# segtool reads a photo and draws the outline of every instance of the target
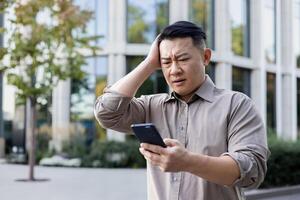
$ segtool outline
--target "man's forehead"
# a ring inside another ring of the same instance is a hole
[[[174,39],[171,40],[167,39],[166,39],[160,42],[160,52],[161,56],[165,57],[166,56],[180,56],[188,54],[191,52],[191,48],[193,47],[193,43],[191,38],[178,38]]]

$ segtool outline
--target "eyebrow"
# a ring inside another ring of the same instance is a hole
[[[189,56],[189,54],[187,53],[182,53],[178,55],[175,55],[175,58],[181,58],[179,57]],[[161,57],[161,60],[169,60],[172,58],[168,57]]]
[[[178,55],[175,55],[176,58],[187,56],[189,56],[189,54],[187,53],[182,53]]]

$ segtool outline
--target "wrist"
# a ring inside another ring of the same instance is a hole
[[[155,71],[160,68],[160,64],[158,60],[157,59],[153,59],[146,57],[143,61],[143,62],[146,66],[154,71]]]
[[[197,174],[200,172],[198,171],[203,171],[207,162],[208,156],[191,152],[188,152],[185,158],[185,171],[193,174]]]

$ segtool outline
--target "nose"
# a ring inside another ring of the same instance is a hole
[[[170,74],[173,75],[177,75],[181,73],[182,71],[181,67],[180,66],[177,61],[173,61],[171,67]]]

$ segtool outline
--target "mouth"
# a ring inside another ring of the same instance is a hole
[[[173,80],[172,83],[176,85],[179,85],[184,83],[185,81],[185,79],[176,79],[178,80]]]

